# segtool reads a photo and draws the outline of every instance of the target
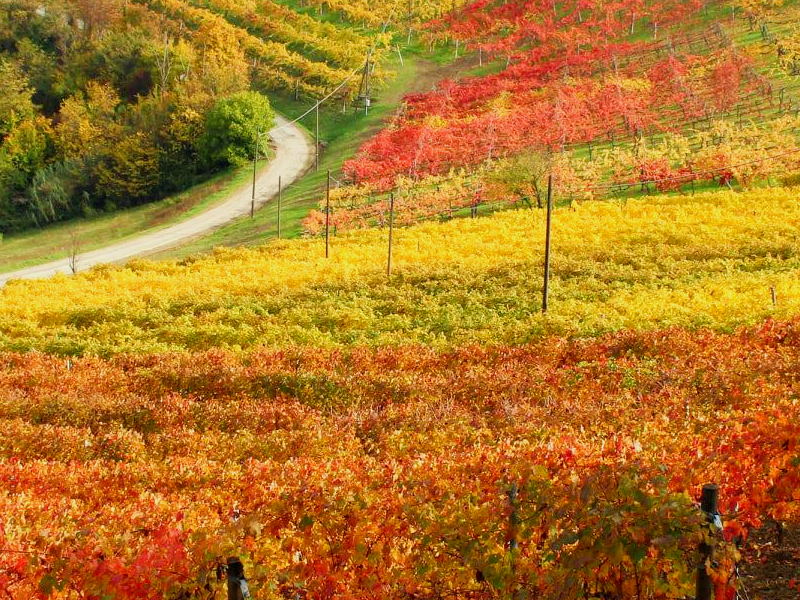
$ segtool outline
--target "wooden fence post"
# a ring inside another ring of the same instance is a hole
[[[387,278],[391,279],[392,261],[393,228],[394,197],[394,192],[390,192],[389,217],[389,236],[388,249],[387,272]]]
[[[699,546],[700,556],[700,563],[698,567],[696,585],[696,596],[695,600],[712,600],[713,596],[713,586],[711,578],[707,572],[705,562],[710,559],[712,551],[712,547],[702,541]],[[715,484],[705,484],[702,489],[701,502],[700,508],[706,516],[708,522],[718,527],[719,521],[718,505],[719,487]]]
[[[244,568],[238,557],[229,557],[227,560],[227,596],[228,600],[243,600],[250,597],[250,595],[244,573]]]
[[[277,212],[277,235],[278,239],[281,239],[281,221],[282,199],[282,176],[279,175],[278,184],[278,203]]]
[[[517,483],[513,482],[510,487],[506,492],[508,500],[509,506],[508,533],[507,545],[509,550],[517,550],[518,546],[517,531],[519,523],[519,519],[517,513],[517,496],[518,490]]]
[[[549,281],[551,233],[552,201],[552,173],[548,177],[547,204],[546,230],[545,251],[544,278],[543,286],[542,313],[547,313],[548,303]]]
[[[255,143],[255,151],[253,161],[253,178],[252,187],[251,202],[250,217],[253,218],[254,216],[254,209],[256,186],[256,180],[257,162],[259,150],[259,145],[260,129],[257,128],[257,133]]]
[[[329,240],[330,218],[330,190],[331,174],[329,168],[327,172],[326,195],[326,205],[325,236],[325,257],[328,258],[329,256]]]
[[[319,167],[319,143],[320,145],[319,136],[319,102],[317,102],[315,109],[316,120],[315,135],[315,171],[318,171]]]

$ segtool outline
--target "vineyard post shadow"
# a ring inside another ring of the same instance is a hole
[[[544,270],[543,292],[542,303],[542,313],[546,313],[548,308],[549,275],[550,259],[551,231],[552,203],[552,173],[548,177],[547,202],[546,231],[545,249]]]
[[[700,556],[700,562],[698,566],[696,585],[696,595],[695,600],[712,600],[713,596],[713,586],[711,578],[706,569],[706,561],[711,559],[713,550],[712,546],[702,541],[699,546]],[[711,524],[712,528],[721,529],[721,522],[719,518],[718,506],[719,488],[717,484],[705,484],[702,489],[701,502],[700,507],[706,517],[708,523]]]

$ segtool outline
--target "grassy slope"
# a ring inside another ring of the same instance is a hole
[[[245,184],[252,175],[251,167],[247,166],[240,169],[226,171],[188,189],[160,201],[131,209],[89,218],[77,219],[4,237],[0,243],[0,272],[7,272],[63,258],[75,244],[81,252],[90,251],[145,232],[163,228],[188,218],[225,200],[229,194]],[[264,162],[261,168],[266,168],[268,163]]]

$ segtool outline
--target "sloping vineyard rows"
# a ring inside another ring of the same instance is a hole
[[[290,90],[298,89],[308,94],[317,96],[322,94],[327,86],[336,86],[348,76],[349,72],[320,62],[314,61],[288,49],[284,44],[268,40],[262,40],[231,24],[222,17],[202,8],[196,8],[180,0],[136,0],[156,12],[165,14],[170,18],[185,24],[199,36],[210,36],[223,39],[227,43],[236,43],[253,60],[265,85]]]
[[[647,136],[658,139],[666,135],[708,130],[716,120],[728,119],[735,123],[764,122],[771,112],[773,120],[788,113],[791,104],[784,88],[779,99],[774,99],[772,85],[754,70],[746,56],[727,48],[704,56],[665,57],[646,70],[634,64],[625,69],[611,67],[602,75],[581,76],[581,65],[596,64],[597,55],[583,54],[580,59],[537,64],[536,71],[528,69],[524,79],[510,79],[521,75],[519,69],[510,68],[508,77],[487,78],[456,83],[443,82],[435,92],[406,98],[406,110],[392,125],[363,146],[358,156],[345,164],[344,173],[357,183],[372,183],[377,189],[389,187],[399,175],[416,177],[447,172],[452,166],[476,166],[497,157],[527,151],[585,150],[587,143],[603,146],[634,142]],[[606,46],[599,59],[609,64],[613,48]]]
[[[24,351],[35,350],[67,354],[141,352],[218,347],[282,346],[289,342],[312,345],[427,343],[442,347],[467,342],[518,344],[550,333],[590,335],[622,328],[659,328],[669,325],[727,327],[795,314],[800,306],[798,249],[800,245],[800,202],[797,189],[761,189],[743,193],[726,192],[582,203],[554,211],[551,304],[547,316],[539,314],[545,216],[542,210],[506,211],[484,219],[462,219],[441,223],[428,222],[394,232],[394,277],[386,279],[387,232],[375,229],[342,234],[331,241],[331,259],[325,259],[324,240],[312,239],[277,242],[258,249],[219,249],[210,257],[182,262],[133,262],[125,268],[108,266],[73,278],[10,282],[0,293],[0,346]],[[771,302],[770,287],[776,289],[777,305]]]
[[[380,47],[387,46],[391,38],[390,34],[361,35],[348,28],[321,22],[269,1],[255,0],[246,3],[229,0],[190,0],[193,6],[207,9],[222,16],[238,26],[251,31],[257,36],[286,44],[304,53],[316,56],[320,62],[344,68],[352,69],[364,63],[367,53],[374,44]],[[378,59],[378,52],[373,52],[374,58]]]
[[[748,527],[770,520],[796,524],[800,507],[799,321],[765,323],[729,334],[673,329],[644,333],[622,332],[583,342],[551,338],[531,347],[468,346],[441,353],[421,346],[338,350],[287,348],[242,354],[224,351],[66,360],[39,354],[0,354],[0,478],[5,493],[0,499],[0,589],[8,598],[45,597],[163,598],[220,587],[213,574],[217,564],[231,554],[242,556],[256,597],[373,598],[441,597],[486,598],[523,592],[541,597],[581,598],[589,591],[665,599],[691,594],[701,521],[691,501],[704,481],[720,482],[727,539],[745,536]],[[719,546],[715,576],[721,586],[731,585],[734,547]]]

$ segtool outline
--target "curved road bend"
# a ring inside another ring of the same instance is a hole
[[[249,215],[251,204],[252,184],[248,184],[233,193],[228,199],[208,210],[189,219],[153,232],[132,237],[112,245],[78,255],[76,261],[77,271],[83,271],[102,263],[119,263],[135,257],[174,247],[210,232],[238,218]],[[288,185],[298,179],[310,166],[314,157],[313,144],[295,124],[289,124],[287,119],[276,115],[276,126],[270,133],[276,148],[276,155],[267,168],[257,177],[255,204],[258,208],[278,194],[278,177],[282,176],[283,186]],[[29,279],[50,277],[58,273],[70,274],[69,258],[66,258],[7,273],[0,273],[0,288],[10,279]]]

